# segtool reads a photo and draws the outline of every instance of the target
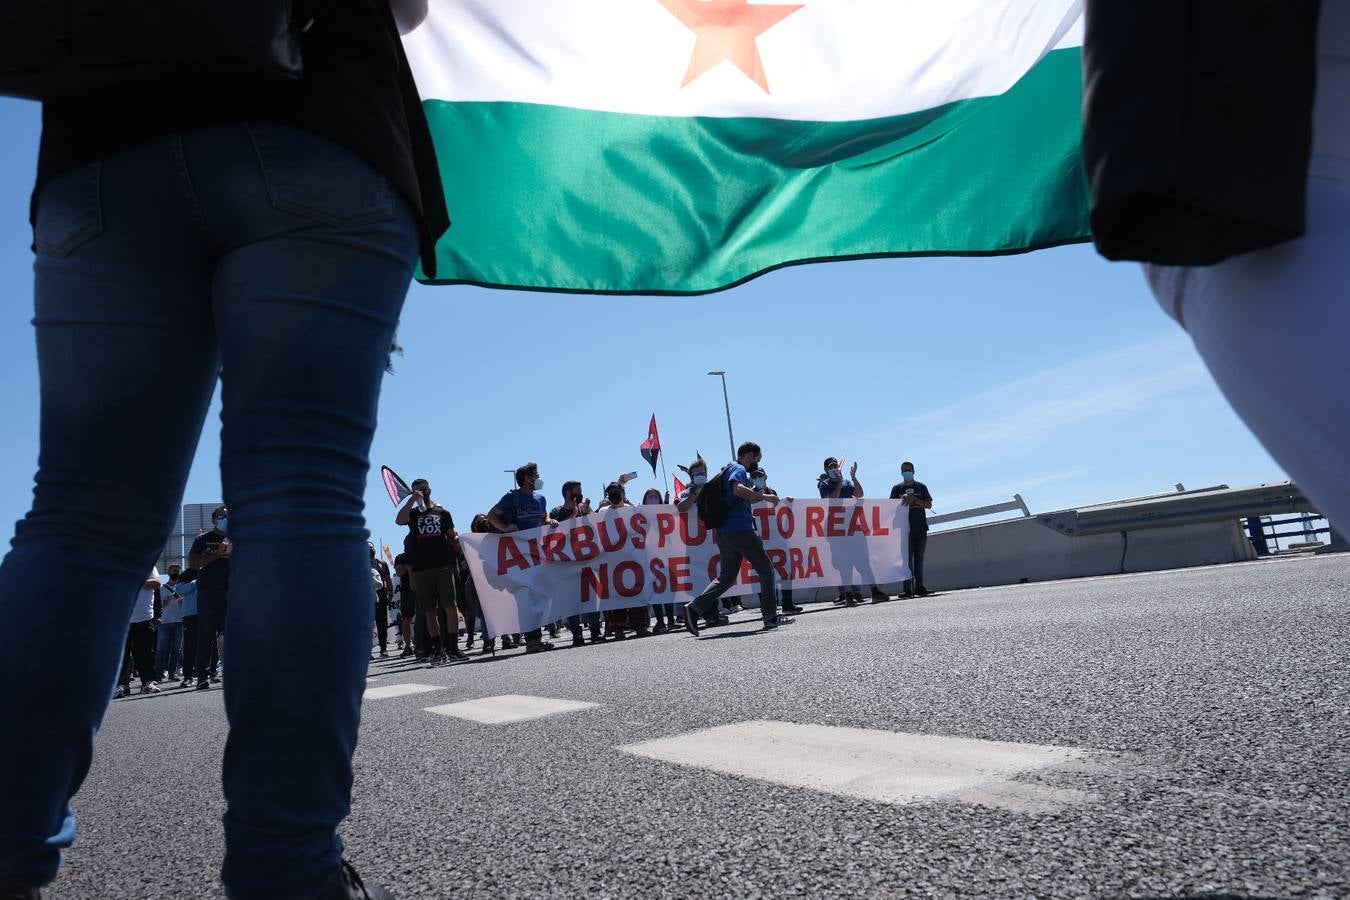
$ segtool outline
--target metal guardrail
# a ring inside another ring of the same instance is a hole
[[[1039,514],[1035,517],[1043,525],[1061,533],[1075,536],[1201,523],[1275,514],[1317,512],[1311,502],[1292,480],[1243,488],[1221,487],[1182,492],[1092,507]]]
[[[936,516],[930,516],[927,520],[930,526],[955,521],[1020,510],[1024,517],[1031,517],[1029,510],[1020,494],[1014,494],[1013,500],[1005,503],[995,504],[948,513]]]

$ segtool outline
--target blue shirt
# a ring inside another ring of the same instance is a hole
[[[195,581],[190,583],[179,583],[174,587],[183,598],[182,611],[183,617],[198,615],[197,600],[197,585]]]
[[[838,484],[838,481],[822,478],[818,480],[818,488],[822,499],[830,498],[835,488]],[[850,499],[854,497],[855,490],[854,485],[851,480],[846,479],[839,495],[839,499]]]
[[[539,527],[547,517],[547,499],[543,493],[529,492],[522,489],[516,489],[506,494],[495,506],[504,524],[512,524],[523,530]]]
[[[726,470],[724,491],[729,507],[729,513],[726,521],[718,530],[725,533],[750,532],[756,530],[749,503],[735,494],[734,485],[740,483],[749,487],[752,481],[746,468],[738,463],[732,463]]]

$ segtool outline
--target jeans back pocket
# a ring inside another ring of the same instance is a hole
[[[279,210],[300,215],[328,225],[355,225],[386,221],[395,217],[396,201],[393,187],[385,177],[357,154],[325,138],[291,127],[254,123],[248,127],[272,205]]]
[[[34,250],[40,254],[57,257],[66,257],[103,231],[103,221],[101,199],[101,161],[80,166],[56,177],[43,186],[38,196],[34,229]]]

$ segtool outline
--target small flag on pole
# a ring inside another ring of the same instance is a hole
[[[651,467],[655,477],[658,460],[660,456],[661,448],[656,419],[654,413],[650,420],[648,437],[642,444],[640,449],[643,457]]]
[[[678,498],[687,488],[685,484],[676,476],[673,478],[674,490],[674,495]]]

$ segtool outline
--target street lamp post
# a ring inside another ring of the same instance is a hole
[[[713,376],[717,376],[721,378],[724,396],[724,402],[726,414],[729,440],[731,452],[731,459],[736,459],[736,447],[733,434],[729,404],[729,397],[726,382],[726,372],[720,371],[711,371],[706,374]]]

